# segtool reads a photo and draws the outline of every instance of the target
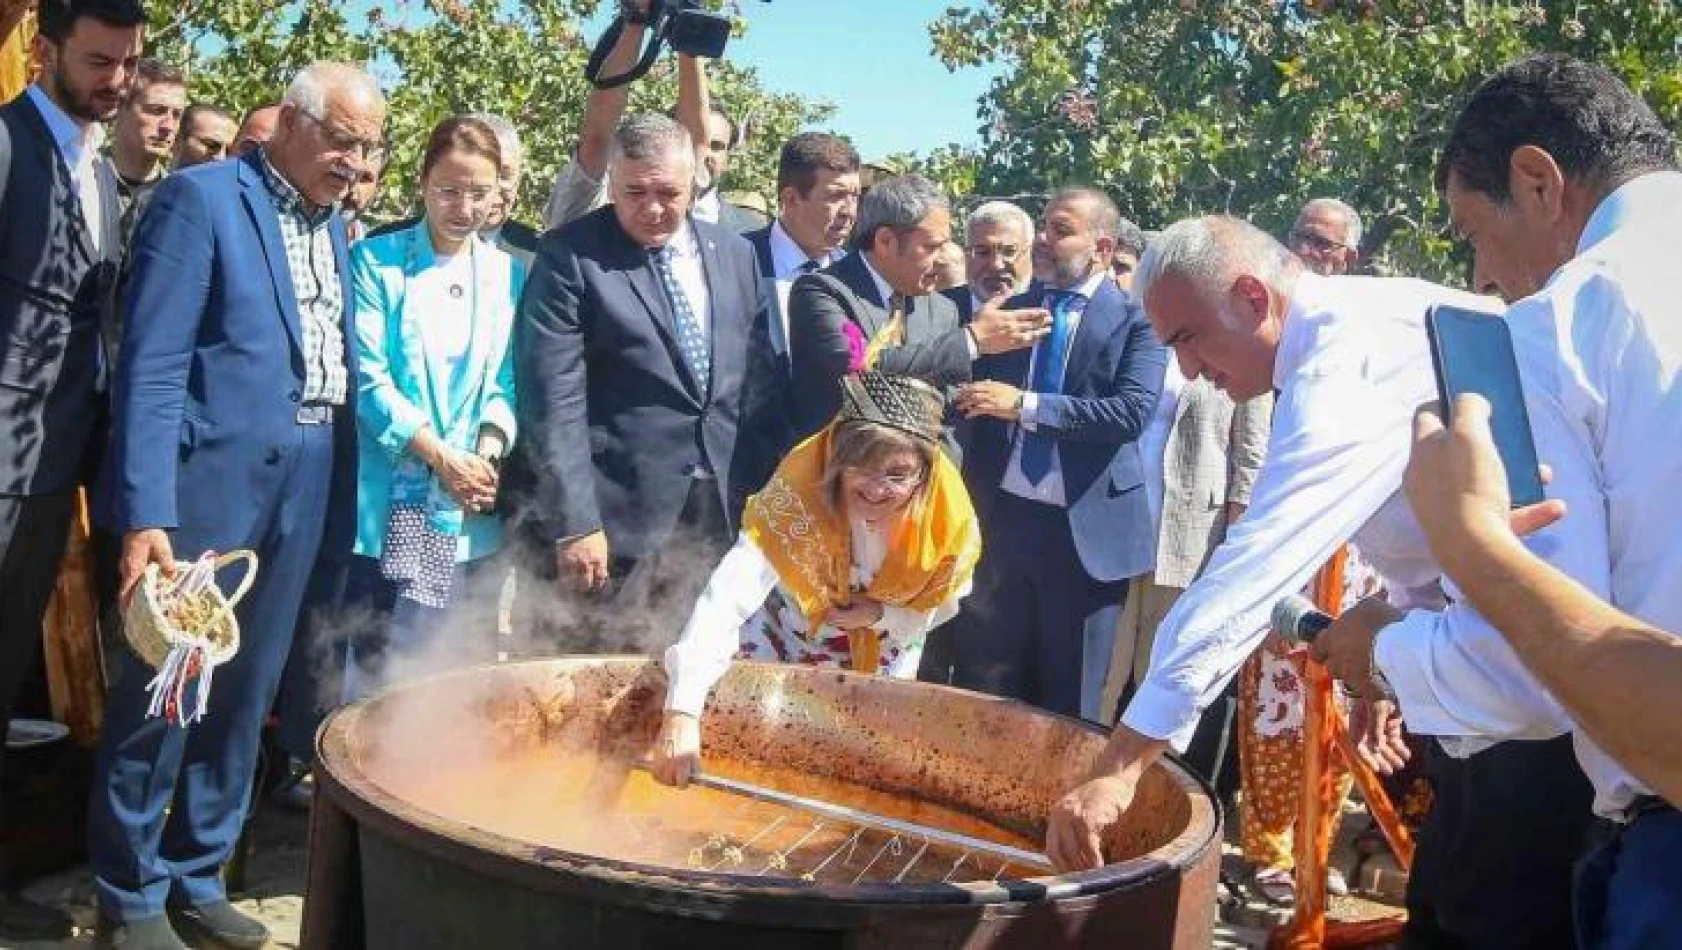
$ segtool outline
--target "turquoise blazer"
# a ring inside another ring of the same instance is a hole
[[[454,432],[467,433],[466,449],[483,423],[493,424],[505,434],[511,447],[516,436],[511,338],[514,317],[525,279],[525,267],[505,252],[474,237],[477,260],[477,310],[467,357],[469,364],[453,384],[448,367],[427,357],[436,322],[408,307],[406,290],[410,279],[436,260],[424,219],[412,227],[365,239],[351,248],[358,357],[357,406],[359,456],[356,554],[380,557],[391,505],[393,464],[406,453],[409,441],[424,424],[443,437],[453,414],[457,417]],[[500,548],[502,524],[496,515],[467,514],[458,560],[477,560]]]

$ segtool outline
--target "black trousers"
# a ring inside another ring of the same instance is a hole
[[[1593,823],[1591,786],[1578,765],[1569,735],[1542,742],[1506,742],[1465,759],[1452,759],[1432,741],[1426,771],[1435,787],[1435,803],[1421,830],[1407,894],[1408,923],[1401,946],[1406,950],[1566,950],[1575,948],[1572,907],[1573,864],[1584,852]]]
[[[68,491],[49,495],[31,496],[0,496],[0,740],[5,735],[25,680],[36,669],[42,640],[44,614],[54,588],[65,549],[74,505],[74,493]],[[0,780],[4,774],[4,741],[0,741]]]
[[[733,540],[717,484],[709,479],[693,479],[672,536],[655,550],[636,558],[614,555],[609,536],[610,572],[605,589],[587,594],[566,590],[558,583],[554,546],[520,531],[518,590],[513,622],[517,654],[534,657],[573,653],[637,653],[657,657],[677,639],[708,579]]]

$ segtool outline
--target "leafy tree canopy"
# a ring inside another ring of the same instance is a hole
[[[403,214],[415,205],[414,178],[426,136],[439,119],[458,112],[483,111],[506,114],[520,131],[527,158],[520,207],[525,219],[535,219],[554,176],[574,148],[588,91],[582,68],[595,37],[583,35],[584,20],[597,12],[602,0],[399,0],[365,8],[328,0],[181,0],[175,4],[153,3],[147,54],[190,68],[192,97],[238,112],[278,100],[295,72],[314,60],[333,59],[369,64],[391,98],[387,130],[392,156],[376,211],[381,217]],[[735,154],[725,188],[772,194],[777,152],[784,138],[834,113],[831,105],[764,89],[753,69],[727,61],[709,67],[712,98],[727,114],[748,126],[747,146]],[[669,52],[653,72],[633,86],[629,111],[665,111],[676,101],[675,72]]]
[[[916,164],[944,180],[988,195],[1040,194],[1063,182],[1099,182],[1146,228],[1195,213],[1230,210],[1283,234],[1303,200],[1320,195],[1342,197],[1391,238],[1379,263],[1396,271],[1450,280],[1462,272],[1443,230],[1446,215],[1431,184],[1436,155],[1460,103],[1476,84],[1506,61],[1533,50],[1557,50],[1607,65],[1638,91],[1673,129],[1682,124],[1682,7],[1673,0],[990,0],[949,10],[931,26],[932,47],[950,68],[1000,61],[1007,68],[980,103],[981,147],[973,152],[937,152]]]

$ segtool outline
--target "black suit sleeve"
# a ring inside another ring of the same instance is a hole
[[[817,276],[809,275],[797,280],[791,288],[788,305],[791,376],[791,419],[796,439],[804,438],[828,423],[838,409],[840,401],[839,379],[848,372],[851,352],[843,326],[852,322],[838,291]]]
[[[971,381],[971,360],[967,330],[955,327],[930,340],[910,342],[898,347],[886,348],[881,352],[876,368],[886,373],[914,377],[941,388]]]
[[[756,299],[755,312],[748,342],[747,371],[743,380],[741,437],[738,441],[731,503],[733,524],[739,518],[740,508],[748,496],[761,489],[793,442],[789,411],[789,378],[780,356],[771,343],[771,321],[775,319],[774,293],[770,283],[755,270],[753,283]]]
[[[590,447],[587,400],[586,330],[589,302],[585,297],[577,254],[556,234],[543,241],[522,297],[515,341],[516,400],[531,471],[535,519],[547,541],[557,541],[594,532],[602,527]]]

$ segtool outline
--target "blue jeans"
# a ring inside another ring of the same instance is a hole
[[[1578,865],[1575,884],[1576,925],[1581,950],[1658,950],[1662,948],[1682,948],[1682,814],[1667,806],[1659,806],[1611,832],[1609,839],[1589,853]]]

